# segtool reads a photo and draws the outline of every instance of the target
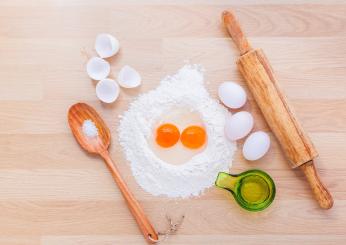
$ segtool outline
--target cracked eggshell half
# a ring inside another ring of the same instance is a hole
[[[120,47],[119,42],[115,37],[109,34],[105,33],[100,33],[102,34],[97,35],[95,43],[95,49],[98,55],[102,58],[106,58],[110,57],[114,55],[118,52]]]
[[[102,102],[107,103],[111,103],[115,101],[118,98],[120,90],[119,86],[114,80],[107,78],[98,82],[96,86],[96,94],[97,96]]]
[[[91,57],[87,63],[87,68],[86,66],[88,76],[93,79],[96,80],[101,80],[106,78],[110,73],[110,65],[108,62],[101,58],[97,57]]]
[[[133,68],[127,65],[126,65],[122,67],[117,77],[117,81],[121,87],[128,88],[133,88],[138,87],[141,83],[141,77],[139,73]]]

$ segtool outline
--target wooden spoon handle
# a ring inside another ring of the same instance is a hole
[[[310,161],[298,167],[302,170],[306,177],[314,194],[315,198],[318,202],[321,208],[326,209],[330,209],[333,205],[333,199],[331,195],[321,181],[319,177],[314,164],[313,161]]]
[[[105,162],[111,173],[121,192],[127,203],[129,208],[146,240],[150,243],[154,243],[158,240],[158,236],[152,225],[146,216],[143,210],[138,202],[128,188],[121,176],[118,170],[115,166],[112,160],[109,155],[108,151],[101,154]]]
[[[243,32],[238,21],[233,13],[229,11],[224,11],[222,14],[222,19],[224,24],[227,29],[229,34],[240,51],[241,56],[242,55],[252,50],[252,48],[246,37]]]

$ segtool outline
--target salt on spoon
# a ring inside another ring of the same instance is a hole
[[[95,80],[101,80],[107,77],[110,73],[110,65],[108,62],[101,58],[97,57],[92,57],[87,63],[87,73],[89,76],[91,78]]]
[[[90,137],[90,138],[98,136],[98,130],[94,122],[90,119],[86,119],[86,121],[85,119],[82,125],[82,130],[85,136]]]
[[[120,89],[118,84],[113,80],[108,78],[107,78],[98,82],[96,86],[96,94],[99,99],[103,102],[107,103],[111,103],[115,101],[118,98]]]
[[[138,87],[141,83],[141,77],[139,73],[133,68],[127,65],[126,65],[122,67],[118,75],[117,80],[120,86],[126,88],[133,88]]]
[[[100,33],[102,34],[97,35],[95,43],[95,49],[98,55],[102,58],[106,58],[110,57],[114,55],[118,52],[120,47],[119,42],[115,37],[109,34],[105,33]]]

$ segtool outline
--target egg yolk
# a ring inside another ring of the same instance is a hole
[[[188,148],[192,149],[196,149],[199,148],[205,144],[206,138],[206,133],[204,128],[199,126],[189,126],[182,132],[181,139],[182,144]]]
[[[175,145],[178,141],[180,137],[180,133],[178,128],[174,125],[172,124],[164,124],[157,128],[156,133],[156,140],[157,144],[161,146],[166,148]]]

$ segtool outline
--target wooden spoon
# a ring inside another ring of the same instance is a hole
[[[116,168],[109,155],[108,148],[110,144],[110,131],[102,119],[92,107],[84,103],[78,103],[70,107],[68,114],[68,122],[73,134],[77,141],[87,152],[100,155],[104,160],[128,205],[129,208],[146,240],[150,243],[154,243],[158,240],[158,236],[156,232],[138,202],[128,188],[124,181],[121,177],[117,168]],[[89,120],[93,121],[98,130],[98,137],[89,137],[85,135],[82,130],[82,125],[84,121],[89,119]]]

